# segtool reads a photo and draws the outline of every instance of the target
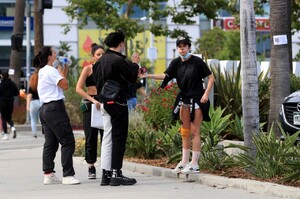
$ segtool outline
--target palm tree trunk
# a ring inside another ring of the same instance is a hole
[[[241,56],[242,78],[242,96],[243,118],[243,126],[244,140],[245,146],[249,147],[248,155],[255,158],[256,151],[255,147],[253,143],[253,135],[259,133],[259,109],[258,86],[258,79],[256,61],[256,34],[255,21],[254,0],[240,0],[240,18],[241,48]]]
[[[34,0],[34,30],[35,28],[34,35],[34,44],[35,42],[34,48],[34,52],[36,56],[43,46],[44,41],[43,34],[43,15],[41,11],[39,9],[38,11],[38,6],[39,0]]]
[[[270,73],[271,80],[270,101],[270,106],[268,124],[268,130],[274,122],[274,128],[276,135],[280,136],[279,128],[275,128],[278,120],[278,115],[281,104],[286,96],[290,95],[290,74],[292,66],[291,31],[291,1],[274,0],[270,0],[270,16],[271,50]],[[287,38],[287,43],[279,45],[274,45],[274,36],[279,36],[277,35],[281,35]]]
[[[24,21],[25,5],[25,1],[23,0],[16,0],[15,13],[15,17],[13,31],[12,35],[20,34],[24,35]],[[20,81],[22,64],[22,51],[12,50],[11,49],[10,64],[10,68],[14,70],[14,75],[11,76],[11,78],[16,84],[18,86],[20,85]]]

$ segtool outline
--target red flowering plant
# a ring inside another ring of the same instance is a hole
[[[168,128],[173,124],[174,124],[174,121],[172,121],[172,112],[174,103],[177,95],[179,91],[178,85],[175,83],[173,83],[168,85],[163,89],[152,89],[150,94],[148,98],[145,102],[143,106],[140,107],[141,109],[144,113],[144,119],[148,125],[149,125],[155,129],[164,130]]]

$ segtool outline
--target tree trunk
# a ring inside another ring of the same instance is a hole
[[[274,124],[274,129],[277,136],[281,135],[280,131],[277,125],[277,121],[279,120],[278,115],[281,104],[286,96],[290,95],[290,73],[292,66],[291,33],[291,1],[274,0],[270,0],[270,24],[271,46],[270,76],[271,78],[270,101],[270,106],[268,124],[268,129],[270,129],[271,125]],[[274,37],[279,35],[283,35],[282,36],[287,38],[287,43],[285,44],[283,43],[279,45],[274,45]]]
[[[39,0],[34,0],[34,44],[35,42],[34,48],[34,52],[36,56],[43,46],[44,41],[43,36],[43,16],[42,12],[38,9],[38,6]]]
[[[20,34],[24,35],[24,21],[25,5],[25,1],[23,0],[16,0],[15,13],[14,25],[13,30],[13,35]],[[18,87],[20,87],[20,82],[22,63],[22,51],[11,50],[10,63],[10,69],[13,69],[14,71],[14,75],[11,75],[11,79],[15,82]]]
[[[256,61],[256,32],[255,21],[254,0],[240,0],[240,18],[241,48],[241,56],[242,78],[242,96],[243,118],[243,126],[244,140],[245,146],[251,149],[247,152],[251,157],[255,157],[256,149],[253,143],[253,135],[259,133],[259,109],[258,86],[258,79]]]

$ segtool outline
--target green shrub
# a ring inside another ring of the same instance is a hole
[[[161,149],[165,156],[169,158],[170,160],[175,155],[180,154],[181,157],[182,148],[182,144],[181,135],[179,132],[180,125],[178,121],[176,124],[177,125],[172,126],[165,131],[162,131],[160,130],[157,132],[159,136],[158,143],[158,147]]]
[[[241,116],[242,112],[242,107],[241,86],[241,67],[239,66],[236,71],[233,70],[229,72],[230,71],[225,71],[223,74],[221,71],[221,67],[219,66],[215,68],[212,67],[212,72],[215,78],[214,91],[214,103],[215,107],[221,107],[222,109],[226,109],[224,114],[230,114],[235,113],[240,116]]]
[[[172,113],[173,105],[174,103],[179,90],[177,84],[171,84],[164,88],[166,89],[161,89],[157,90],[153,89],[150,94],[148,99],[145,103],[145,106],[141,106],[141,108],[144,112],[144,118],[148,125],[155,129],[164,130],[170,127],[170,126],[175,123],[172,121]]]
[[[291,74],[290,79],[291,93],[296,91],[300,89],[300,77],[296,77],[296,76],[295,74]]]
[[[295,144],[300,132],[297,133],[292,136],[287,136],[281,128],[281,132],[284,136],[284,141],[282,141],[276,136],[272,126],[270,130],[267,134],[262,132],[259,134],[254,136],[253,141],[257,151],[255,159],[245,154],[240,154],[236,156],[237,160],[239,164],[253,175],[262,178],[271,178],[276,177],[280,180],[277,181],[300,181],[300,171],[299,167],[300,163],[300,149]]]
[[[158,139],[159,139],[158,135],[154,129],[150,128],[149,127],[143,119],[143,113],[137,110],[130,113],[129,120],[129,129],[127,141],[126,146],[126,155],[130,157],[137,157],[147,159],[154,159],[159,158],[161,157],[163,153],[161,151],[158,146]]]
[[[261,72],[259,75],[258,80],[259,88],[258,86],[259,91],[258,96],[259,94],[259,107],[260,121],[261,123],[265,123],[267,124],[268,120],[269,111],[270,103],[270,79],[268,76],[269,72],[269,68],[265,75],[265,73]],[[266,128],[268,125],[265,125]],[[266,129],[263,130],[266,131]]]
[[[236,114],[234,120],[229,124],[227,130],[225,131],[228,131],[228,134],[224,135],[225,140],[226,139],[230,138],[230,140],[238,140],[243,141],[244,139],[243,129],[242,118],[239,118],[238,114],[237,116]]]
[[[65,98],[66,98],[65,101],[66,110],[69,116],[71,125],[74,127],[81,127],[82,125],[82,112],[80,109],[80,101],[82,97],[78,94],[75,92],[76,88],[74,87],[69,87],[69,89],[68,90],[64,92]]]
[[[83,156],[84,158],[85,154],[85,139],[84,137],[80,137],[76,139],[75,142],[75,149],[74,156],[80,156],[82,157]]]
[[[203,121],[203,122],[200,128],[201,128],[201,135],[204,137],[208,136],[210,134],[219,136],[224,133],[224,132],[231,121],[230,120],[231,114],[226,114],[228,115],[223,116],[225,113],[225,108],[221,110],[221,107],[219,107],[214,110],[215,109],[211,106],[209,110],[209,115],[211,119],[211,121],[207,122],[208,121]]]
[[[237,115],[238,117],[242,117],[242,107],[241,74],[241,66],[239,65],[236,71],[225,71],[223,74],[221,71],[221,66],[216,67],[212,67],[212,71],[215,77],[214,92],[214,103],[215,107],[221,107],[222,109],[226,108],[225,110],[225,114],[232,114],[232,116]],[[268,76],[269,70],[265,73],[261,72],[258,77],[259,95],[259,104],[260,122],[265,124],[268,120],[269,109],[270,99],[270,79]],[[235,118],[230,118],[233,120]]]

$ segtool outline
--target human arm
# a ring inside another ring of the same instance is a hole
[[[214,82],[214,78],[213,74],[209,74],[211,75],[207,76],[208,80],[207,87],[205,90],[205,92],[202,97],[200,101],[201,103],[205,103],[207,102],[209,98],[209,94],[213,86]]]
[[[139,77],[145,78],[149,78],[157,80],[164,80],[164,79],[166,75],[164,74],[143,74]]]
[[[27,95],[26,102],[26,108],[29,113],[30,110],[30,103],[32,99],[32,93],[28,93]]]
[[[122,63],[116,63],[118,68],[117,70],[120,71],[121,78],[132,84],[135,83],[136,80],[138,76],[138,72],[139,66],[138,64],[140,59],[137,53],[134,53],[131,61],[123,57]]]
[[[76,86],[76,92],[82,97],[90,101],[95,104],[98,110],[100,109],[100,102],[95,99],[88,94],[83,88],[86,80],[92,71],[92,65],[91,65],[84,67],[81,73],[77,83]]]
[[[145,90],[144,87],[140,87],[140,88],[136,90],[145,98],[147,98],[147,95]]]
[[[63,78],[59,80],[58,84],[57,85],[64,90],[68,90],[69,87],[67,79],[68,70],[68,66],[66,64],[65,66],[62,70],[62,67],[60,66],[57,67],[57,69],[60,74]]]

